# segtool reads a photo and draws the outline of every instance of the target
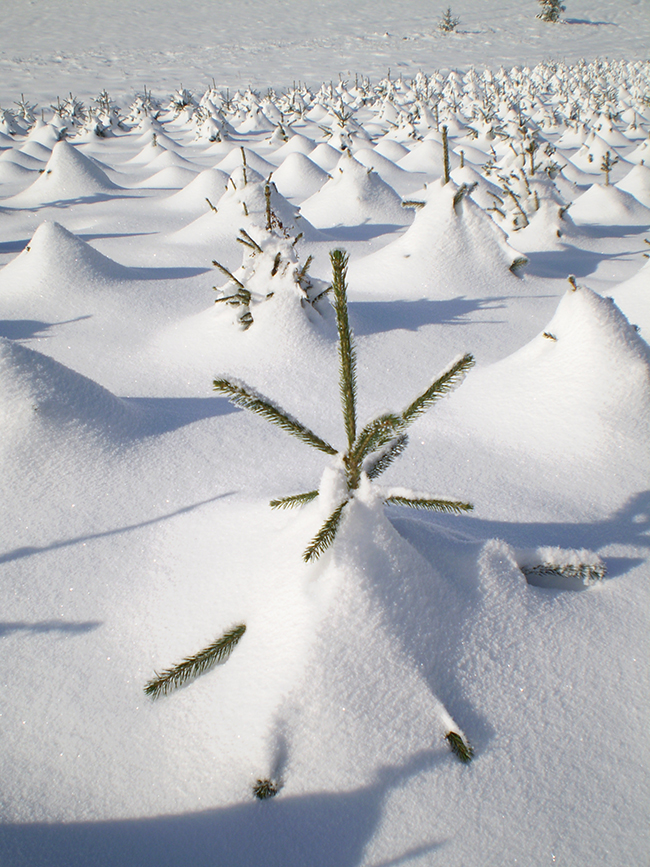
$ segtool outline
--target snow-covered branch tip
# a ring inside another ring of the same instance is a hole
[[[460,734],[454,731],[450,731],[445,736],[451,750],[461,762],[468,763],[472,760],[474,753],[472,746],[467,742],[463,738]]]
[[[220,378],[213,380],[213,388],[219,394],[227,397],[230,402],[239,407],[260,415],[268,421],[280,427],[287,432],[309,445],[328,454],[333,455],[337,454],[336,449],[271,401],[256,392],[244,383],[234,379]]]

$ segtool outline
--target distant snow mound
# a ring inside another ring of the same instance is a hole
[[[95,382],[42,354],[10,340],[0,337],[0,426],[3,431],[2,443],[6,446],[28,434],[34,425],[45,426],[48,438],[56,428],[72,437],[74,430],[89,432],[107,440],[117,439],[136,431],[140,423],[139,412]]]
[[[165,199],[160,205],[166,209],[187,212],[194,211],[203,214],[209,206],[206,200],[209,199],[214,205],[224,193],[229,176],[223,171],[216,169],[205,169],[195,176],[182,189]]]
[[[423,201],[417,202],[415,219],[407,231],[395,241],[376,252],[352,262],[349,269],[351,290],[393,293],[408,298],[451,297],[460,293],[474,297],[485,293],[487,287],[514,279],[509,270],[521,254],[509,245],[504,232],[454,183],[433,182],[422,194]]]
[[[474,433],[506,448],[561,458],[565,456],[634,462],[646,453],[650,434],[650,349],[610,298],[603,298],[587,288],[579,287],[566,293],[546,330],[512,355],[492,365],[475,371],[455,397],[455,410],[481,423]]]
[[[98,166],[78,149],[64,140],[57,143],[52,150],[51,155],[44,169],[31,186],[11,199],[6,200],[4,204],[18,207],[87,198],[99,194],[114,193],[118,188]]]
[[[650,344],[650,260],[632,277],[612,289],[608,293],[632,324],[639,328],[641,336]]]
[[[577,225],[585,224],[596,225],[650,225],[650,209],[646,207],[631,194],[614,186],[607,186],[599,184],[594,184],[573,202],[571,209],[571,217]]]
[[[277,170],[273,173],[273,180],[278,190],[283,196],[301,201],[305,200],[320,190],[328,180],[330,176],[327,172],[313,162],[308,156],[303,153],[297,151],[288,154]]]
[[[316,193],[305,201],[301,207],[301,214],[315,226],[320,229],[338,226],[351,226],[365,223],[384,224],[407,224],[408,219],[401,207],[401,201],[397,193],[375,173],[363,166],[347,151],[332,171],[332,178]]]
[[[9,297],[42,298],[62,285],[73,290],[80,285],[98,284],[126,279],[131,275],[129,269],[113,261],[96,250],[87,243],[54,221],[45,221],[38,227],[31,240],[19,255],[0,272],[0,299]]]

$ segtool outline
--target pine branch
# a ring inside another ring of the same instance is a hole
[[[393,462],[398,457],[403,453],[408,444],[408,435],[402,434],[390,442],[370,461],[366,465],[364,469],[370,479],[375,479],[385,471]]]
[[[440,398],[454,389],[461,383],[466,373],[475,363],[472,354],[467,354],[449,368],[424,392],[412,402],[402,415],[403,422],[408,425]]]
[[[387,496],[384,502],[389,505],[401,505],[416,509],[459,514],[459,513],[473,510],[473,505],[465,502],[453,500],[446,500],[401,494],[396,494]]]
[[[215,391],[225,396],[235,405],[259,414],[266,419],[307,444],[324,452],[331,455],[337,454],[337,450],[280,408],[276,406],[262,396],[255,393],[244,384],[224,379],[214,379],[213,386]]]
[[[459,759],[462,763],[468,763],[473,759],[474,751],[470,744],[465,741],[459,733],[450,730],[445,736],[445,738],[449,744],[451,750]]]
[[[231,271],[217,261],[213,259],[212,264],[241,289],[245,289],[244,285],[233,275]]]
[[[188,657],[179,664],[158,674],[144,686],[144,692],[153,699],[166,695],[208,671],[216,665],[226,661],[233,651],[246,630],[246,624],[239,624],[221,636],[209,646],[195,655]]]
[[[236,239],[237,241],[250,247],[259,253],[263,252],[261,247],[250,235],[245,229],[239,229],[241,237]]]
[[[309,545],[303,555],[304,562],[310,562],[317,559],[333,542],[341,520],[343,510],[349,501],[346,500],[331,514]]]
[[[301,506],[309,502],[318,497],[319,491],[317,490],[307,492],[276,499],[270,501],[271,508],[293,508],[297,506]]]
[[[331,251],[330,256],[333,272],[333,287],[339,341],[340,377],[340,391],[343,409],[344,421],[348,442],[348,450],[352,450],[356,436],[356,357],[348,318],[346,276],[349,257],[341,250]]]
[[[350,455],[351,459],[356,465],[360,465],[371,453],[381,448],[394,438],[404,424],[402,418],[393,414],[386,414],[374,420],[364,427],[357,437]]]

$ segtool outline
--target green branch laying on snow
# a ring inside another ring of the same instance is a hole
[[[229,657],[245,632],[246,628],[245,624],[239,624],[219,637],[216,641],[196,654],[185,659],[177,665],[158,674],[145,685],[144,692],[153,699],[163,696],[195,679],[218,664],[226,661]]]

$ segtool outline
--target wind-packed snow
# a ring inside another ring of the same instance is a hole
[[[0,865],[10,867],[265,865],[499,867],[506,864],[628,867],[646,863],[650,844],[648,636],[650,499],[650,8],[647,0],[568,0],[560,24],[540,22],[535,0],[452,6],[460,26],[445,36],[431,4],[180,3],[19,1],[4,9],[0,48],[0,552]],[[408,447],[376,482],[366,456],[358,487],[348,490],[348,435],[342,414],[330,251],[347,251],[349,316],[357,352],[357,430],[386,412],[406,418],[413,401],[467,352],[476,360],[463,382],[410,423]],[[228,661],[154,702],[143,692],[147,682],[242,623],[247,628]],[[214,379],[258,402],[284,409],[285,430],[215,394]],[[472,504],[461,516],[386,505],[389,496]],[[318,560],[304,557],[324,524],[345,501],[336,538]],[[473,760],[465,765],[450,751],[450,731],[472,746]],[[271,509],[268,501],[308,493],[303,508]],[[252,795],[257,780],[271,780],[280,791],[264,802]],[[300,424],[309,429],[302,442],[285,431]]]

